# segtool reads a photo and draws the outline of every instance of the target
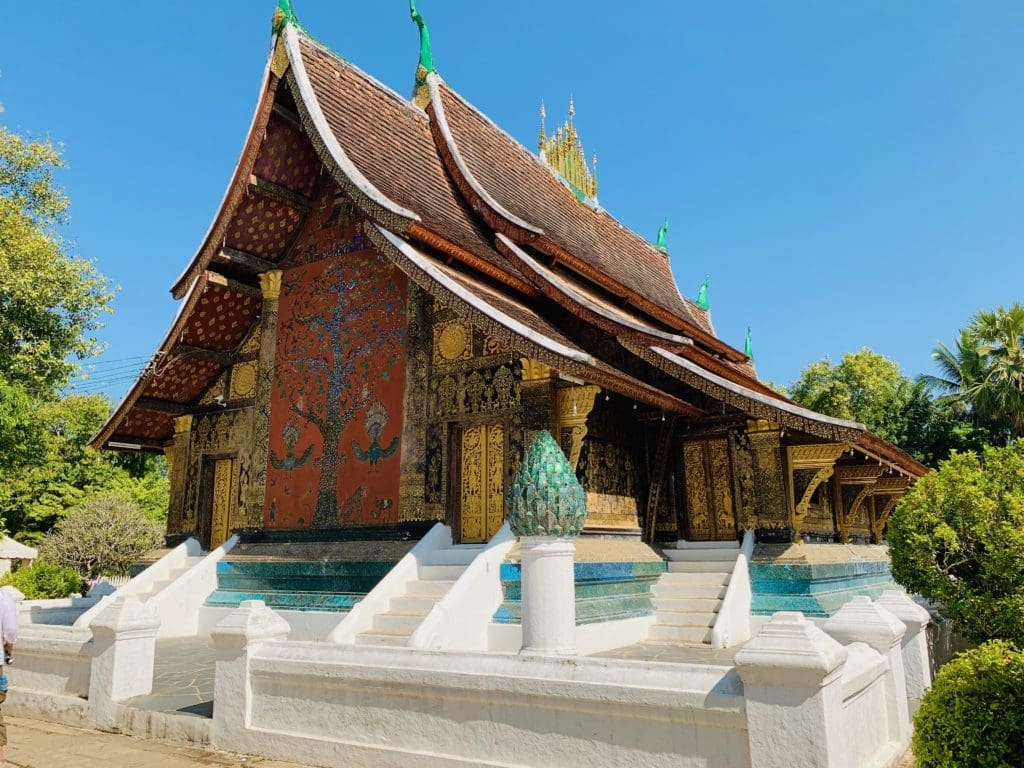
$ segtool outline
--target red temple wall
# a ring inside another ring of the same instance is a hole
[[[299,238],[294,265],[283,274],[271,406],[269,454],[264,525],[275,529],[397,523],[398,511],[405,360],[407,277],[383,260],[362,236],[360,225],[336,214],[325,201],[310,218],[309,230]]]

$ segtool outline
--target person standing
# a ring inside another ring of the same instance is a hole
[[[11,655],[18,636],[18,616],[17,603],[25,597],[16,589],[10,586],[0,587],[0,639],[3,649],[3,665],[0,669],[0,706],[6,701],[8,686],[8,678],[5,670],[12,660]],[[0,708],[0,766],[6,766],[6,760],[7,728]]]

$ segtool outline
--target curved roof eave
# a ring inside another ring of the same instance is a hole
[[[668,342],[674,344],[692,344],[693,340],[688,337],[662,331],[647,325],[614,314],[586,297],[534,259],[507,236],[499,232],[496,236],[500,250],[515,261],[518,268],[543,286],[547,286],[551,291],[567,298],[585,311],[634,335],[644,337],[650,342]]]
[[[104,424],[90,440],[89,445],[94,448],[101,449],[114,433],[116,428],[131,409],[142,394],[157,370],[153,365],[147,365]],[[202,294],[207,282],[207,273],[204,271],[191,283],[185,297],[179,306],[171,325],[152,358],[168,353],[181,335],[187,322]]]
[[[212,259],[211,249],[216,240],[215,233],[225,226],[230,212],[234,210],[245,189],[245,182],[255,162],[261,141],[256,138],[269,120],[278,81],[271,83],[271,67],[273,52],[273,45],[266,61],[258,99],[243,146],[217,211],[201,241],[200,245],[186,267],[172,285],[171,294],[176,299],[182,299],[195,279],[195,274],[206,268],[202,261]]]
[[[529,240],[544,235],[543,229],[526,221],[507,210],[492,196],[476,178],[461,155],[456,141],[449,125],[439,87],[440,77],[433,72],[428,74],[426,79],[430,95],[430,106],[433,118],[432,125],[436,125],[446,150],[443,155],[451,160],[457,173],[469,188],[469,196],[474,209],[484,217],[488,224],[497,230],[508,230],[510,226],[525,233],[520,239]],[[497,221],[495,217],[505,222]]]
[[[353,196],[353,201],[370,217],[402,232],[413,222],[420,222],[420,216],[389,198],[368,179],[351,160],[332,131],[307,74],[299,42],[299,30],[289,23],[283,31],[285,45],[290,67],[287,77],[290,85],[294,86],[293,94],[303,123],[320,158],[331,171],[336,181]]]

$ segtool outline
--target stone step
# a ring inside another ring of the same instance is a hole
[[[419,580],[442,580],[453,581],[459,578],[466,568],[466,565],[432,565],[427,564],[419,566]]]
[[[717,596],[704,598],[700,597],[655,597],[651,599],[652,607],[657,611],[696,612],[705,612],[716,613],[720,610],[721,599]]]
[[[739,550],[739,542],[735,540],[721,541],[692,541],[678,540],[672,548],[682,550],[719,549],[724,549]]]
[[[711,628],[697,627],[673,626],[657,624],[650,628],[648,638],[652,640],[681,643],[700,644],[710,643],[711,638]]]
[[[423,561],[423,564],[430,565],[469,565],[482,550],[462,546],[454,548],[448,548],[435,550],[427,554]]]
[[[668,573],[730,573],[734,565],[735,559],[727,561],[669,561],[667,564]]]
[[[737,550],[726,550],[725,549],[704,549],[676,550],[670,549],[664,550],[664,555],[671,561],[679,562],[680,561],[709,561],[734,563],[738,555]]]
[[[402,647],[408,645],[409,635],[405,634],[388,633],[384,632],[371,631],[358,633],[354,639],[354,644],[362,646],[381,646]]]
[[[433,597],[406,596],[391,599],[389,608],[390,612],[412,615],[426,616],[438,602],[437,598]]]
[[[376,614],[373,618],[372,631],[377,632],[411,635],[422,622],[423,616],[419,614],[404,614],[390,611],[385,613]]]
[[[712,612],[684,612],[666,611],[658,610],[656,618],[657,624],[674,626],[713,627],[716,617],[716,613]]]
[[[439,599],[445,595],[454,584],[455,580],[448,580],[439,579],[435,580],[413,580],[406,583],[406,597],[412,598],[427,597]]]
[[[699,584],[711,584],[726,585],[730,579],[731,573],[723,571],[669,571],[661,576],[657,583],[698,585]]]
[[[713,598],[718,599],[724,597],[726,590],[726,585],[710,583],[693,583],[674,581],[666,581],[660,580],[651,587],[651,595],[657,598],[682,599],[699,598]]]

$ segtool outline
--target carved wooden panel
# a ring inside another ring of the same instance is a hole
[[[465,543],[484,542],[496,533],[503,523],[504,485],[504,431],[502,425],[476,425],[462,429],[460,449],[460,521],[461,541]]]
[[[688,538],[692,540],[733,540],[736,536],[736,525],[733,492],[733,481],[729,456],[728,441],[723,438],[710,440],[685,442],[683,446],[686,493]]]
[[[212,498],[211,533],[209,549],[214,549],[222,544],[227,540],[229,529],[229,523],[235,483],[236,460],[228,458],[215,461]]]

